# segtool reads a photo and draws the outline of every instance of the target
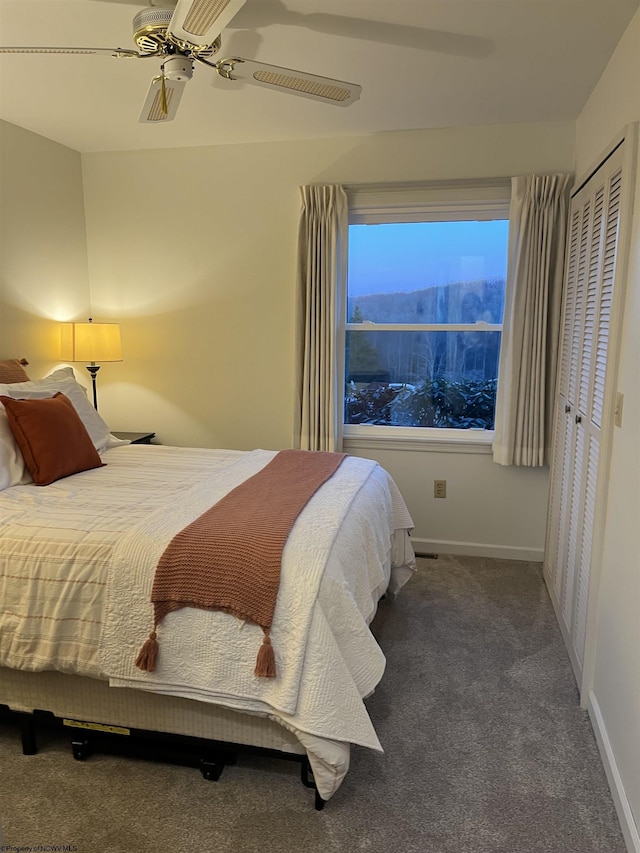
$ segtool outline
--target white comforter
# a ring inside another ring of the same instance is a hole
[[[281,584],[271,635],[279,669],[277,679],[257,679],[252,673],[262,629],[223,613],[186,609],[169,614],[159,627],[160,657],[156,673],[142,673],[134,667],[135,656],[154,623],[150,595],[156,561],[172,536],[237,484],[263,467],[275,455],[268,451],[241,452],[129,446],[105,452],[106,467],[71,477],[45,488],[17,486],[0,493],[0,572],[3,608],[0,614],[0,665],[32,670],[51,669],[109,678],[111,684],[194,698],[270,716],[294,731],[379,749],[380,744],[361,699],[374,690],[384,671],[384,657],[367,626],[389,581],[389,544],[395,536],[395,589],[403,583],[415,566],[405,531],[413,525],[393,480],[376,463],[350,456],[329,482],[318,491],[296,523],[283,554]]]

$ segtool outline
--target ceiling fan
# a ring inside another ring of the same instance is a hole
[[[144,123],[168,122],[174,118],[186,84],[192,77],[196,62],[212,67],[224,80],[237,80],[339,106],[347,106],[359,98],[361,90],[359,85],[238,57],[214,60],[221,47],[221,34],[247,0],[170,0],[160,5],[151,5],[137,12],[133,20],[133,40],[139,49],[71,47],[0,47],[0,53],[73,54],[109,54],[116,58],[148,59],[153,57],[161,59],[160,73],[153,77],[139,120]]]

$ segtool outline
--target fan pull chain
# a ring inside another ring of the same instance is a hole
[[[167,116],[168,114],[167,94],[166,89],[166,79],[163,73],[161,80],[161,108],[163,115]]]

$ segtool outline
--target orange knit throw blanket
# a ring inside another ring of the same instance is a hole
[[[154,672],[158,655],[157,626],[169,612],[186,607],[223,611],[261,626],[265,635],[256,660],[255,675],[270,677],[276,676],[274,655],[269,636],[279,587],[282,552],[289,534],[299,514],[314,494],[335,472],[347,454],[340,453],[285,450],[280,452],[263,469],[238,486],[176,535],[165,549],[156,568],[151,598],[155,616],[154,629],[138,655],[135,665],[144,671]]]

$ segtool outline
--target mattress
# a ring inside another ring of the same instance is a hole
[[[297,521],[283,556],[283,578],[273,628],[274,645],[281,640],[284,670],[299,673],[294,679],[247,679],[273,683],[246,690],[244,679],[225,687],[207,683],[206,672],[216,658],[204,657],[190,684],[171,673],[184,667],[185,656],[198,658],[191,637],[214,636],[222,642],[222,673],[231,668],[227,659],[242,656],[256,628],[224,613],[184,610],[167,616],[167,632],[181,641],[170,644],[164,668],[150,678],[134,670],[129,652],[140,640],[151,608],[148,598],[153,566],[133,566],[122,542],[138,543],[162,530],[169,537],[173,528],[164,518],[182,524],[209,494],[214,503],[238,478],[260,468],[274,454],[132,445],[114,448],[102,454],[106,467],[77,474],[41,489],[29,484],[0,492],[0,515],[3,520],[0,555],[3,606],[0,621],[0,701],[14,707],[25,700],[27,673],[41,673],[38,701],[55,700],[54,685],[68,694],[71,675],[97,692],[97,706],[109,707],[113,695],[123,707],[143,701],[159,708],[157,730],[167,730],[167,707],[199,708],[202,703],[239,715],[257,730],[265,720],[288,733],[277,749],[307,750],[315,776],[329,776],[315,780],[325,800],[333,793],[347,769],[349,743],[382,749],[362,699],[374,690],[384,671],[384,656],[368,629],[380,596],[387,590],[395,594],[416,568],[407,532],[413,524],[393,481],[375,462],[347,458],[343,472],[319,490]],[[295,577],[296,567],[317,559],[323,553],[317,592],[313,594],[306,633],[292,634],[289,626],[302,604]],[[114,617],[107,603],[117,598],[112,585],[123,586],[129,574],[139,579],[122,599],[139,596],[139,606]],[[106,650],[110,634],[127,633],[118,622],[124,620],[131,634],[110,657]],[[337,504],[344,504],[344,519],[327,534]],[[286,638],[297,638],[299,652],[286,658]],[[19,670],[18,681],[9,677],[9,670]],[[196,729],[208,728],[199,718]]]

